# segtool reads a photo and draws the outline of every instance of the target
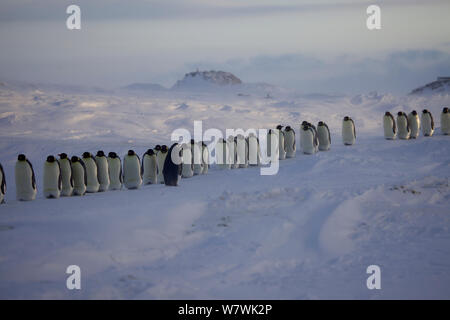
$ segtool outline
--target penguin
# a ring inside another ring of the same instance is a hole
[[[352,145],[355,143],[356,137],[356,133],[354,121],[349,116],[345,116],[343,120],[342,127],[342,137],[344,145]]]
[[[282,125],[278,125],[276,128],[277,131],[278,129],[279,139],[279,160],[283,160],[286,159],[285,140],[285,138],[284,133],[282,129],[283,127]]]
[[[158,171],[157,181],[163,184],[164,182],[164,177],[162,172],[164,165],[165,160],[167,155],[168,150],[166,145],[161,146],[157,145],[155,148],[155,150],[157,150],[156,154]]]
[[[247,162],[248,156],[248,148],[246,140],[244,136],[240,134],[238,134],[235,138],[236,145],[237,149],[237,162],[239,166],[239,168],[244,168],[248,167],[248,160]]]
[[[109,190],[119,190],[122,188],[123,180],[122,169],[122,165],[120,157],[114,152],[109,152],[107,162],[108,160],[108,169],[109,177],[110,181]]]
[[[449,109],[448,107],[444,107],[441,114],[441,133],[444,135],[450,135],[450,114]]]
[[[181,147],[182,149],[182,153],[183,157],[182,162],[183,160],[182,169],[182,178],[189,178],[193,176],[194,174],[194,164],[192,163],[193,159],[192,152],[192,143],[190,144],[183,143]]]
[[[110,182],[108,166],[108,161],[104,153],[104,151],[100,150],[99,150],[96,155],[95,157],[95,161],[97,165],[97,176],[99,184],[99,188],[98,191],[101,192],[107,191],[109,188]]]
[[[59,154],[59,158],[60,156],[59,162],[60,166],[61,174],[62,189],[60,193],[60,196],[71,196],[73,191],[74,184],[73,183],[73,178],[71,161],[68,157],[66,153],[63,153]]]
[[[410,138],[411,131],[406,113],[399,111],[397,115],[397,119],[398,135],[399,139],[406,140]]]
[[[290,126],[286,126],[284,132],[284,141],[285,143],[284,148],[286,152],[286,158],[291,158],[295,157],[296,153],[296,145],[295,132]]]
[[[1,164],[0,165],[0,204],[1,204],[5,203],[6,185],[6,180],[3,168]]]
[[[278,131],[271,129],[269,129],[267,136],[267,156],[271,159],[279,158],[279,145],[278,147],[279,141],[279,135]]]
[[[202,150],[202,155],[203,169],[202,174],[207,174],[209,169],[209,150],[207,145],[203,142],[201,142]]]
[[[317,152],[318,142],[318,141],[315,130],[314,129],[309,123],[305,123],[307,124],[302,125],[300,132],[300,138],[302,150],[304,154],[313,154]]]
[[[425,108],[422,112],[421,123],[422,128],[422,132],[424,136],[432,136],[434,132],[434,122],[432,114],[426,109]]]
[[[260,159],[260,151],[259,140],[253,132],[250,132],[248,138],[248,148],[249,152],[248,162],[250,166],[256,166],[260,165],[261,160]]]
[[[330,131],[326,123],[322,121],[319,121],[317,127],[317,132],[319,143],[318,149],[321,151],[328,151],[330,148],[331,142],[331,138]]]
[[[231,169],[235,169],[239,167],[239,165],[237,159],[237,147],[236,142],[234,137],[230,135],[227,140],[227,142],[230,154],[230,164]]]
[[[219,138],[215,148],[215,151],[216,163],[220,169],[230,169],[231,165],[230,153],[227,142],[223,138]]]
[[[416,111],[414,109],[412,112],[408,114],[408,121],[411,131],[410,138],[415,139],[418,137],[420,130],[421,126],[420,119]]]
[[[157,184],[157,163],[156,154],[153,149],[148,149],[144,154],[142,158],[142,163],[141,167],[143,172],[143,183],[144,185],[151,184]]]
[[[87,181],[86,188],[86,192],[89,193],[94,193],[98,192],[100,185],[98,179],[97,169],[97,165],[95,160],[89,152],[84,152],[82,158],[83,156],[83,161],[85,165]]]
[[[392,114],[388,111],[386,111],[383,117],[384,137],[388,140],[393,140],[396,138],[397,134],[396,122]]]
[[[44,164],[43,173],[43,189],[44,197],[49,198],[59,198],[62,189],[61,170],[60,165],[57,159],[53,155],[49,155],[46,160]]]
[[[32,165],[29,161],[24,154],[19,154],[15,167],[16,194],[17,200],[22,201],[30,201],[35,199],[37,191],[34,171]]]
[[[193,167],[193,173],[194,175],[198,175],[202,173],[203,169],[202,153],[202,149],[201,142],[196,143],[193,138],[190,141],[191,155],[191,159],[192,157],[191,163]]]
[[[72,156],[71,160],[71,164],[73,181],[73,190],[72,194],[74,195],[83,196],[86,192],[87,179],[86,172],[86,168],[83,160],[76,156]]]
[[[177,186],[181,178],[182,170],[182,166],[183,150],[178,143],[174,143],[170,148],[168,152],[168,156],[165,159],[163,170],[164,182],[166,186]],[[172,161],[175,157],[180,158],[180,164],[176,164]]]
[[[141,186],[142,182],[141,169],[141,165],[139,157],[133,150],[129,150],[123,161],[123,180],[124,184],[127,189],[137,189]]]

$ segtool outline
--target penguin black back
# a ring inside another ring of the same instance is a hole
[[[180,160],[180,163],[179,164],[175,164],[172,159],[172,154],[173,152],[177,152],[178,147],[178,143],[174,143],[170,148],[168,152],[168,154],[165,160],[163,170],[164,181],[165,185],[170,186],[178,186],[178,182],[182,172],[182,165]],[[179,159],[181,160],[182,154],[182,149],[180,149],[178,155]],[[175,154],[174,157],[176,156]]]

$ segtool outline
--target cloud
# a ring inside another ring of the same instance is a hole
[[[315,92],[331,92],[358,93],[376,90],[381,92],[406,93],[419,86],[434,80],[437,76],[450,75],[450,53],[434,50],[409,50],[407,51],[395,51],[381,58],[357,58],[349,55],[336,57],[330,60],[319,59],[308,55],[294,54],[275,56],[258,56],[248,59],[238,59],[227,61],[221,64],[210,64],[202,62],[188,64],[185,70],[198,68],[203,69],[221,69],[232,72],[246,82],[267,82],[286,87],[293,88],[306,93]]]

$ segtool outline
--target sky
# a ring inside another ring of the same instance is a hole
[[[115,88],[134,83],[157,83],[170,87],[187,72],[198,69],[230,71],[245,82],[265,82],[306,92],[362,93],[371,91],[405,93],[440,76],[450,75],[450,0],[432,0],[423,1],[411,0],[368,1],[364,0],[306,0],[302,1],[270,0],[80,0],[76,1],[54,0],[1,0],[0,5],[0,80],[95,86]],[[67,30],[66,25],[66,7],[75,3],[81,7],[81,30]],[[368,30],[366,26],[367,6],[377,4],[381,9],[381,30]]]

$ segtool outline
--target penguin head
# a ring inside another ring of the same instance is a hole
[[[134,156],[135,154],[136,153],[132,150],[128,150],[128,154],[127,152],[128,156]]]
[[[160,145],[156,145],[154,149],[157,151],[160,151],[161,150],[161,146]]]
[[[318,124],[318,126],[323,126],[324,125],[323,121],[319,121]]]
[[[63,153],[59,154],[60,159],[67,159],[68,157],[66,153]]]
[[[155,154],[154,150],[152,149],[148,149],[146,152],[146,154],[150,155],[150,156]]]
[[[385,114],[385,116],[391,116],[391,113],[388,111],[386,111]]]
[[[309,125],[307,124],[303,125],[302,124],[302,128],[305,132],[306,131],[309,129]]]
[[[47,162],[53,163],[54,161],[55,163],[55,157],[53,155],[49,155],[47,158]]]
[[[96,155],[98,157],[104,157],[105,156],[104,151],[100,150],[99,150]]]
[[[422,113],[424,114],[428,113],[428,110],[427,109],[423,109]]]
[[[26,156],[23,154],[19,154],[18,157],[18,161],[25,161],[26,160]]]
[[[345,116],[344,119],[344,121],[349,121],[350,117],[349,116]]]
[[[169,150],[168,149],[167,145],[162,145],[161,147],[161,151],[164,153],[165,153]]]
[[[284,127],[282,125],[278,125],[276,128],[276,129],[280,130]]]
[[[78,162],[80,160],[79,157],[75,156],[72,156],[71,161],[74,162]]]
[[[449,114],[449,110],[448,107],[444,107],[443,109],[443,113],[447,114],[448,112]]]
[[[90,158],[91,156],[92,155],[88,152],[84,152],[82,156],[84,158]]]
[[[414,109],[411,113],[415,116],[417,115],[416,109],[415,111]]]
[[[285,129],[285,131],[291,131],[291,127],[290,126],[286,126]]]
[[[307,121],[303,121],[301,125],[303,126],[308,125],[308,122]]]
[[[400,110],[397,114],[398,116],[402,116],[403,114],[402,110],[401,112]]]
[[[108,154],[108,158],[109,157],[114,159],[115,158],[117,158],[117,154],[114,152],[109,152]]]

